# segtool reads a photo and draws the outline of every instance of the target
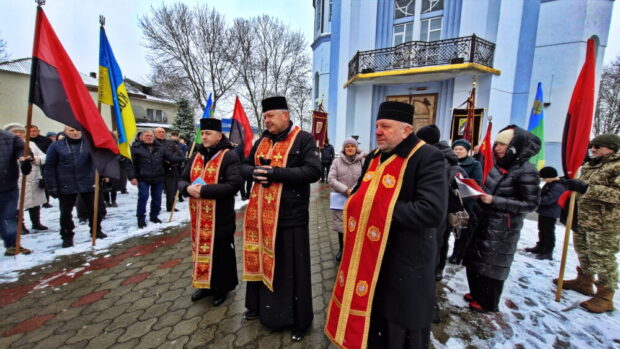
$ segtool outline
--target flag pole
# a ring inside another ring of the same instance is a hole
[[[175,208],[177,201],[179,193],[179,192],[178,188],[177,190],[174,197],[169,218],[169,222],[172,222],[173,217],[175,210]],[[190,159],[194,151],[196,142],[193,142],[190,152],[188,154],[187,159]]]
[[[567,221],[565,227],[565,231],[563,247],[562,252],[561,262],[558,279],[556,293],[555,301],[560,302],[561,298],[563,286],[563,280],[566,262],[569,243],[570,234],[572,227],[575,206],[576,194],[575,192],[572,192],[570,196],[569,207]]]

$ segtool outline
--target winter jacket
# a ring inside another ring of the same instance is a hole
[[[342,152],[339,157],[334,160],[330,169],[328,176],[328,182],[333,191],[340,193],[344,195],[346,190],[354,188],[361,174],[361,173],[365,155],[359,149],[352,159],[347,156]],[[342,223],[342,210],[332,210],[332,229],[341,233],[343,228]]]
[[[528,160],[540,151],[540,140],[536,136],[521,128],[511,125],[506,128],[514,128],[515,134],[508,148],[507,154],[501,159],[496,158],[495,165],[490,171],[484,186],[485,191],[494,197],[492,203],[487,205],[480,202],[477,208],[479,221],[465,257],[464,264],[476,272],[487,277],[498,280],[505,280],[508,276],[526,214],[535,210],[538,205],[540,192],[538,171]]]
[[[159,141],[154,141],[150,146],[142,142],[134,142],[131,148],[132,158],[132,162],[127,163],[127,176],[130,180],[135,178],[140,182],[144,182],[152,184],[163,182],[166,174],[164,167],[164,161],[175,163],[183,163],[185,158],[171,154]]]
[[[52,140],[47,137],[40,135],[38,136],[30,139],[30,141],[35,143],[40,150],[44,153],[46,153],[48,149],[52,142]]]
[[[188,197],[187,188],[191,183],[190,177],[191,165],[198,153],[202,154],[205,163],[221,150],[226,149],[230,149],[224,156],[221,164],[217,184],[210,184],[202,186],[200,194],[201,198],[216,200],[215,238],[218,239],[232,238],[235,232],[235,195],[241,187],[243,180],[239,171],[239,158],[232,149],[233,147],[229,140],[224,135],[222,140],[212,148],[208,148],[198,145],[196,151],[192,156],[189,163],[190,165],[185,167],[178,182],[178,189],[184,196]]]
[[[579,227],[580,231],[595,231],[615,233],[619,234],[620,228],[620,154],[616,153],[605,157],[591,160],[582,167],[581,174],[579,178],[589,184],[586,193],[577,195],[579,210]]]
[[[46,161],[44,167],[44,176],[47,189],[56,189],[59,193],[64,195],[81,193],[94,191],[95,173],[90,152],[90,144],[83,138],[74,140],[67,137],[62,140],[54,142],[48,149],[46,156]]]
[[[30,142],[30,148],[33,158],[31,173],[26,176],[26,189],[24,199],[24,209],[32,208],[44,204],[47,200],[45,194],[45,190],[39,186],[39,183],[42,178],[42,168],[46,160],[46,154],[42,152],[34,142]],[[18,181],[18,185],[21,191],[21,173]]]
[[[321,173],[321,167],[314,139],[310,133],[304,131],[300,131],[292,145],[288,156],[286,168],[274,168],[270,181],[283,183],[278,222],[278,227],[290,227],[307,225],[309,221],[309,214],[310,184],[320,179]],[[292,122],[287,129],[278,135],[272,135],[266,130],[254,144],[249,156],[243,160],[240,168],[243,179],[252,180],[252,174],[255,167],[254,160],[257,148],[264,137],[269,137],[274,142],[282,141],[286,138],[292,127]]]
[[[482,184],[482,168],[481,163],[469,156],[459,160],[459,166],[463,168],[467,172],[468,178],[474,179],[478,184]]]
[[[446,176],[437,174],[445,172],[444,157],[435,147],[425,144],[409,159],[404,174],[401,190],[392,215],[392,221],[374,296],[373,313],[379,315],[403,328],[410,329],[428,328],[434,311],[435,297],[435,273],[437,241],[436,237],[437,231],[446,220],[447,200],[447,189]],[[390,153],[373,152],[367,156],[360,178],[362,178],[371,160],[378,155],[384,161],[394,154],[405,158],[420,140],[412,133]],[[359,180],[355,190],[359,187]]]
[[[159,140],[155,139],[154,142],[158,142],[165,147],[167,151],[175,156],[180,157],[184,157],[180,150],[177,142],[169,139]],[[180,164],[168,161],[165,160],[163,164],[166,175],[166,177],[173,177],[178,175],[180,171]]]
[[[18,136],[0,129],[0,193],[8,192],[17,188],[18,184],[17,184],[20,168],[22,173],[29,174],[32,166],[29,162],[25,162],[20,165],[18,162],[19,157],[23,156],[24,148],[24,144]]]
[[[557,202],[560,196],[566,191],[566,187],[558,180],[550,183],[546,183],[541,190],[541,194],[540,203],[538,208],[536,212],[541,216],[550,217],[556,219],[560,218],[561,209]]]
[[[324,146],[320,151],[320,155],[321,163],[332,163],[335,157],[335,153],[334,148],[331,144],[324,144]]]

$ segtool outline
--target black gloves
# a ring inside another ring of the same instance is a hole
[[[23,175],[29,175],[32,169],[32,165],[33,159],[31,158],[27,158],[22,161],[19,161],[20,165],[20,168]]]
[[[564,180],[564,182],[565,186],[566,184],[568,190],[574,191],[583,194],[587,191],[589,185],[583,181],[576,179],[568,179]]]
[[[52,197],[54,198],[58,198],[58,193],[57,188],[51,188],[47,189],[48,194]]]
[[[271,182],[274,174],[274,169],[269,167],[256,166],[254,169],[253,173],[253,177],[266,177],[268,182]],[[257,170],[262,170],[266,172],[267,173],[259,173],[255,171]],[[265,187],[269,187],[269,183],[263,183],[264,188]],[[255,179],[254,179],[254,181],[261,182]]]

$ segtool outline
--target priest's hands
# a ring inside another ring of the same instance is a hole
[[[198,184],[192,184],[187,187],[187,191],[188,193],[191,197],[199,199],[200,197],[200,193],[202,185]]]
[[[272,176],[273,176],[274,170],[271,166],[256,166],[253,172],[253,176],[254,180],[261,183],[262,184],[268,184]]]

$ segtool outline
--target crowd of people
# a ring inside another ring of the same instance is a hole
[[[507,126],[496,135],[493,147],[494,164],[484,179],[480,156],[467,140],[441,141],[440,129],[431,124],[413,132],[413,105],[397,102],[382,102],[376,116],[376,148],[366,155],[355,138],[346,138],[337,156],[329,141],[319,150],[312,136],[291,122],[285,97],[271,97],[262,101],[264,130],[246,157],[223,133],[220,119],[201,119],[200,132],[201,142],[187,159],[187,148],[174,132],[169,140],[164,128],[141,132],[131,147],[132,160],[119,158],[121,179],[102,178],[102,185],[109,188],[99,208],[116,205],[116,191],[126,192],[126,181],[139,187],[136,214],[139,229],[147,225],[146,205],[150,197],[149,222],[158,223],[164,192],[167,212],[174,210],[174,201],[189,198],[193,287],[192,302],[211,296],[213,306],[220,306],[238,283],[234,235],[236,229],[234,204],[237,191],[249,200],[245,211],[241,252],[243,280],[247,282],[244,319],[257,320],[272,330],[291,329],[291,339],[300,342],[313,321],[309,228],[310,183],[327,182],[334,192],[330,197],[333,230],[338,234],[337,272],[325,323],[325,333],[338,347],[399,348],[429,348],[431,322],[439,321],[435,293],[446,262],[465,265],[470,292],[462,296],[476,312],[497,312],[526,215],[538,211],[539,242],[526,250],[540,259],[550,259],[555,245],[555,225],[560,215],[559,197],[568,189],[577,193],[578,211],[574,242],[579,261],[576,279],[564,282],[564,287],[593,297],[580,305],[591,313],[613,311],[613,296],[618,283],[616,256],[620,248],[619,208],[620,200],[620,136],[608,134],[593,138],[579,179],[560,178],[556,169],[547,166],[538,171],[528,160],[540,151],[540,139],[516,125]],[[89,146],[79,130],[66,126],[59,137],[53,133],[43,138],[35,125],[30,128],[29,156],[24,156],[25,127],[12,122],[0,132],[0,228],[7,255],[15,255],[17,222],[18,190],[25,190],[24,208],[29,212],[33,230],[46,230],[40,219],[41,206],[50,205],[48,195],[58,199],[60,207],[60,233],[63,247],[73,246],[73,207],[82,203],[83,216],[100,239],[106,237],[100,226],[104,211],[93,222],[95,176]],[[483,186],[484,194],[462,198],[455,179],[458,174]],[[456,238],[452,254],[448,259],[449,239],[453,232]],[[18,187],[19,177],[27,175],[26,188]],[[20,245],[21,254],[33,252]]]

